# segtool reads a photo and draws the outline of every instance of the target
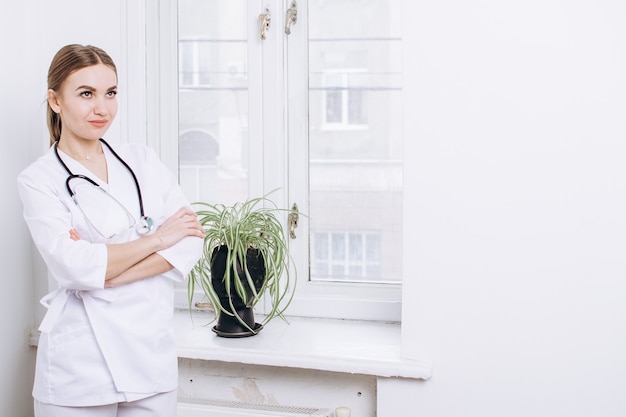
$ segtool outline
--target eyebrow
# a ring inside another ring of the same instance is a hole
[[[88,85],[82,85],[78,87],[77,87],[75,91],[82,90],[96,91],[97,89]],[[110,87],[105,91],[109,92],[115,90],[118,88],[117,85],[113,85],[115,86]]]

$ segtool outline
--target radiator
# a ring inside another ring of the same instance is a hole
[[[237,402],[214,400],[181,400],[178,402],[177,417],[332,417],[332,412],[327,409],[273,405],[252,404],[248,404]]]

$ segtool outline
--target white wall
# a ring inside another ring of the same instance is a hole
[[[12,8],[12,13],[0,13],[0,36],[3,54],[3,63],[0,67],[0,88],[3,98],[0,102],[0,121],[3,149],[0,153],[0,179],[3,195],[1,209],[3,223],[0,234],[1,246],[0,261],[3,266],[2,287],[0,294],[0,332],[2,339],[0,352],[0,416],[32,416],[32,378],[34,366],[34,349],[29,346],[29,337],[33,322],[33,283],[31,278],[30,243],[21,215],[21,204],[17,195],[16,175],[29,158],[27,142],[34,129],[32,114],[37,112],[37,99],[25,84],[28,76],[32,74],[31,63],[25,57],[31,40],[27,29],[20,25],[25,21],[26,11],[24,5],[20,4]]]
[[[385,391],[411,397],[411,415],[435,417],[472,416],[626,416],[625,382],[626,366],[626,280],[626,71],[626,3],[618,0],[436,1],[409,2],[404,13],[404,38],[412,48],[405,61],[405,90],[410,110],[405,120],[405,144],[407,193],[413,202],[405,220],[413,238],[407,241],[404,324],[405,354],[432,360],[435,375],[426,383],[392,384]],[[398,415],[410,405],[385,403],[385,415]]]
[[[0,333],[3,337],[0,352],[0,416],[32,417],[32,383],[34,368],[35,349],[29,346],[29,334],[44,312],[37,302],[47,288],[46,276],[38,255],[34,253],[29,235],[22,218],[22,206],[17,194],[16,177],[21,170],[47,148],[47,133],[44,120],[45,110],[44,103],[48,65],[55,52],[66,43],[92,43],[109,51],[124,70],[125,60],[121,28],[126,24],[120,1],[100,3],[72,0],[50,2],[42,0],[12,1],[11,6],[0,13],[0,40],[3,56],[0,68],[0,88],[3,98],[0,102],[0,125],[2,129],[1,176],[3,194],[1,212],[4,221],[0,236],[2,243],[0,257],[4,270],[0,295]],[[119,124],[113,128],[114,136],[120,129]]]

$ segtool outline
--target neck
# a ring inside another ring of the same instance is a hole
[[[56,147],[76,160],[90,160],[99,156],[103,154],[103,150],[100,141],[90,142],[86,144],[70,143],[60,140],[59,140]]]

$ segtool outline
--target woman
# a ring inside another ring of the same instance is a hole
[[[177,357],[171,324],[174,282],[183,280],[200,257],[204,232],[172,174],[159,160],[155,152],[140,144],[117,145],[114,150],[102,138],[117,114],[117,71],[114,63],[104,50],[91,46],[69,45],[60,49],[53,59],[48,74],[48,125],[51,137],[51,148],[18,176],[18,186],[24,209],[24,217],[34,241],[59,288],[41,300],[49,309],[41,324],[33,395],[36,417],[61,416],[153,416],[174,417],[176,413]]]

